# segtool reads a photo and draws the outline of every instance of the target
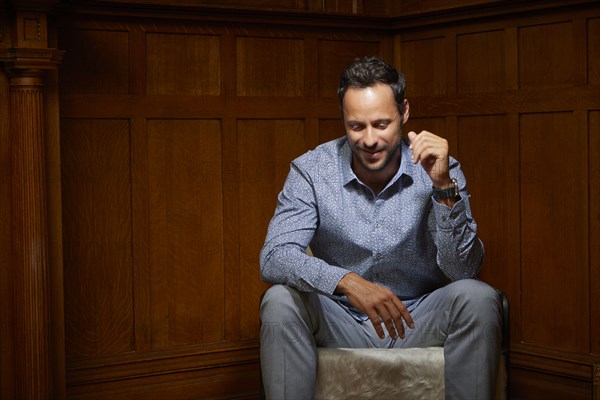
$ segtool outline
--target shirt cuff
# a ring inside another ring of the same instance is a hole
[[[455,227],[460,226],[466,223],[467,216],[465,210],[465,200],[462,198],[455,203],[452,208],[437,202],[435,198],[432,196],[434,212],[435,213],[436,225],[442,230],[453,230]]]

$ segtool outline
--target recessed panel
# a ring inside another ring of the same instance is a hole
[[[61,123],[62,196],[65,317],[66,357],[70,360],[101,357],[134,351],[134,339],[132,229],[130,141],[129,124],[127,120],[89,120],[63,119]]]
[[[221,158],[222,154],[220,120],[151,120],[147,122],[148,130],[148,168],[150,261],[152,345],[153,350],[190,345],[218,342],[224,340],[224,288],[222,188]]]
[[[121,31],[74,29],[58,29],[58,48],[65,51],[64,57],[58,69],[61,91],[68,93],[129,94],[130,65],[129,60],[129,32]]]
[[[463,94],[493,92],[497,92],[502,90],[504,86],[505,64],[504,31],[494,31],[488,32],[468,34],[457,36],[457,60],[458,82],[458,92]]]
[[[183,34],[149,33],[146,40],[147,68],[147,94],[177,95],[220,95],[220,44],[218,36]]]
[[[458,141],[460,145],[458,160],[467,179],[472,212],[478,226],[478,234],[485,246],[485,255],[480,276],[487,282],[509,294],[517,293],[519,266],[519,226],[518,133],[509,129],[505,115],[486,116],[458,117]],[[518,299],[514,298],[510,301],[516,308]]]
[[[521,88],[538,87],[551,87],[557,85],[563,86],[573,84],[573,67],[584,60],[575,60],[573,29],[571,22],[558,23],[538,26],[524,27],[519,30],[519,80]]]
[[[237,95],[242,96],[274,96],[293,97],[302,96],[304,91],[304,52],[303,40],[297,39],[271,38],[259,38],[239,37],[237,41]]]
[[[407,95],[412,97],[419,96],[428,96],[446,94],[446,50],[444,38],[431,38],[428,39],[405,41],[401,43],[401,63],[400,70],[404,73],[407,83]]]
[[[521,226],[522,328],[522,338],[524,342],[559,350],[586,353],[589,349],[589,275],[588,252],[588,177],[586,152],[587,142],[587,132],[572,128],[577,127],[574,113],[558,113],[522,114],[520,122],[520,164]]]

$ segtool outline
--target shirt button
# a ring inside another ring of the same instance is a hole
[[[375,226],[375,228],[379,229],[381,226],[381,224],[380,223],[376,223]]]

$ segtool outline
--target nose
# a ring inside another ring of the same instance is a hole
[[[377,143],[377,137],[372,127],[371,128],[370,126],[365,129],[363,139],[363,143],[366,148],[372,148],[376,147]]]

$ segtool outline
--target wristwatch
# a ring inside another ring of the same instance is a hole
[[[455,178],[451,178],[451,186],[447,188],[442,189],[438,189],[434,187],[433,188],[433,194],[439,199],[448,199],[455,198],[459,197],[459,192],[458,183],[456,179]]]

